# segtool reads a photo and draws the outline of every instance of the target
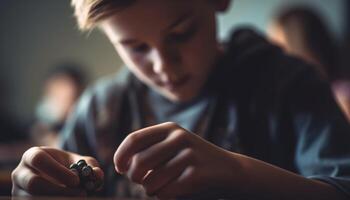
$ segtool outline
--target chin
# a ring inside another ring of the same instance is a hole
[[[191,94],[172,94],[174,93],[165,95],[170,101],[179,103],[183,102],[187,102],[190,101],[196,97],[196,95],[194,95],[194,93],[190,95]]]

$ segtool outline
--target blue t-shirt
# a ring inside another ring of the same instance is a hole
[[[106,182],[103,194],[108,196],[135,197],[142,193],[137,186],[131,186],[127,180],[115,173],[112,160],[114,152],[127,134],[151,124],[166,121],[174,121],[216,145],[227,150],[244,154],[299,174],[306,177],[320,180],[329,183],[350,197],[350,127],[346,119],[338,107],[334,99],[328,83],[323,80],[314,72],[312,67],[297,59],[287,56],[277,47],[271,45],[253,31],[247,30],[241,30],[234,33],[228,44],[225,55],[220,59],[208,79],[201,97],[185,104],[174,104],[155,94],[128,72],[102,81],[95,86],[86,91],[64,129],[65,133],[62,145],[64,149],[97,158],[105,172]]]

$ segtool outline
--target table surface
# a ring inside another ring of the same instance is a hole
[[[100,198],[88,197],[90,198],[84,197],[80,197],[82,198],[76,197],[18,197],[4,196],[0,196],[0,200],[139,200],[141,199],[136,199],[118,198]]]

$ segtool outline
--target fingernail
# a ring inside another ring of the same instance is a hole
[[[79,176],[79,174],[78,170],[75,169],[71,169],[71,170],[75,175]]]
[[[116,170],[119,174],[123,174],[128,171],[129,168],[131,164],[131,163],[130,159],[126,165],[125,167],[124,165],[118,166],[116,164],[115,168]]]
[[[124,171],[123,171],[116,166],[115,167],[116,172],[120,174],[124,174]]]

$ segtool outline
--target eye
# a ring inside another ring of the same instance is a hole
[[[131,47],[130,46],[131,51],[135,53],[144,53],[148,51],[149,49],[148,45],[144,44],[140,44],[142,45],[138,45]]]
[[[196,28],[192,26],[189,29],[184,32],[180,33],[171,33],[168,37],[168,41],[178,43],[186,42],[191,39],[194,35],[196,31]]]

